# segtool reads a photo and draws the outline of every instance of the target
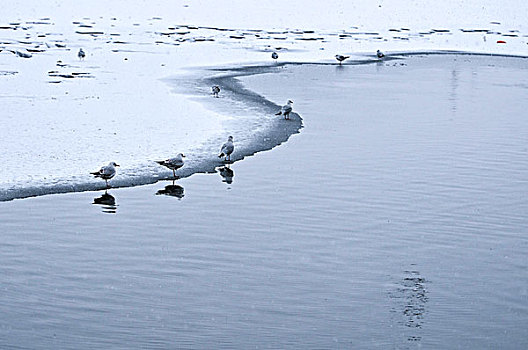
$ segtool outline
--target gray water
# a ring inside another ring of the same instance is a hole
[[[295,110],[304,118],[304,128],[281,146],[231,165],[231,170],[179,180],[139,187],[110,190],[103,205],[92,203],[105,192],[54,195],[0,203],[0,311],[0,349],[73,349],[188,348],[197,349],[298,348],[302,349],[393,348],[526,348],[528,344],[528,249],[527,151],[528,65],[525,59],[464,56],[424,56],[364,66],[287,66],[279,73],[242,78],[246,85],[278,104],[292,98]]]

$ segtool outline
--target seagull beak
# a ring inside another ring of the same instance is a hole
[[[121,166],[117,164],[114,166],[119,167]]]
[[[186,157],[186,156],[182,154],[182,157]]]

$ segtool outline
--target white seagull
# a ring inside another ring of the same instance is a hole
[[[292,106],[290,105],[294,103],[292,102],[294,101],[288,100],[286,105],[282,106],[280,111],[275,114],[276,115],[284,115],[285,120],[286,119],[290,119],[289,116],[289,115],[292,111]]]
[[[376,52],[378,58],[380,59],[384,57],[385,55],[379,50],[377,50],[377,54]]]
[[[230,157],[234,150],[233,137],[231,136],[229,136],[227,142],[224,143],[221,148],[221,152],[218,157],[220,158],[225,157],[225,159],[226,161],[231,160]]]
[[[220,87],[218,85],[214,85],[212,88],[213,96],[218,98],[219,97],[218,95],[220,91]]]
[[[114,167],[119,167],[119,165],[114,162],[110,162],[108,165],[104,166],[101,167],[99,171],[89,173],[93,175],[97,178],[99,177],[105,180],[107,188],[108,188],[108,180],[113,178],[116,174],[116,168]]]
[[[80,48],[78,54],[79,59],[82,60],[84,59],[86,55],[82,48]]]
[[[180,168],[184,165],[184,160],[182,159],[186,156],[182,153],[179,153],[176,157],[161,161],[156,161],[157,163],[170,169],[173,170],[173,174],[176,179],[175,170],[176,170]]]
[[[339,61],[340,66],[342,62],[343,61],[350,57],[351,56],[346,56],[337,54],[336,56],[335,54],[335,58]]]

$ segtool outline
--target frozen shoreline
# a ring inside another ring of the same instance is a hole
[[[303,131],[277,148],[231,165],[231,172],[199,175],[137,187],[44,196],[27,200],[0,202],[0,220],[5,243],[0,247],[4,308],[0,337],[4,347],[55,349],[102,348],[225,348],[244,349],[265,346],[276,348],[393,348],[488,348],[526,348],[526,296],[527,158],[526,137],[528,129],[523,112],[527,106],[528,70],[527,59],[456,55],[422,55],[373,65],[287,65],[278,72],[238,78],[244,86],[271,101],[291,98],[303,119]],[[209,103],[221,113],[231,99],[222,95],[217,99],[205,96],[192,98]]]
[[[273,114],[280,109],[280,106],[247,89],[237,80],[237,76],[268,73],[273,71],[276,67],[251,67],[247,68],[240,68],[234,71],[222,69],[222,74],[218,75],[216,70],[205,71],[200,70],[199,74],[211,74],[211,76],[191,81],[181,77],[164,79],[166,83],[176,86],[184,79],[198,90],[209,91],[211,84],[218,84],[222,86],[222,99],[211,99],[208,93],[201,97],[204,104],[220,103],[224,105],[224,110],[230,108],[225,106],[236,102],[246,106],[252,105],[255,113],[261,117],[259,122],[256,117],[252,122],[258,123],[261,128],[241,142],[237,139],[236,135],[243,135],[246,126],[239,123],[231,125],[230,133],[235,135],[235,151],[231,158],[233,162],[262,151],[269,150],[286,141],[293,134],[298,133],[302,126],[302,120],[297,113],[292,113],[291,120],[285,121]],[[33,186],[3,190],[0,195],[0,201],[31,197],[50,194],[99,190],[104,188],[103,181],[91,181],[84,182]],[[186,160],[185,166],[179,170],[177,175],[182,179],[196,173],[208,173],[215,172],[215,168],[225,163],[215,156],[224,137],[215,143],[210,142],[204,146],[212,148],[207,151],[202,150],[195,154],[199,156]],[[142,173],[120,173],[110,181],[112,188],[123,187],[129,187],[154,183],[160,180],[171,178],[172,174],[164,168],[160,167],[144,158],[145,164],[151,166]]]
[[[324,62],[282,62],[277,64],[188,69],[187,73],[161,79],[178,94],[186,95],[185,99],[190,102],[195,101],[208,110],[221,115],[235,114],[231,118],[222,122],[223,130],[229,130],[220,135],[214,135],[208,139],[198,148],[190,149],[191,154],[184,167],[178,170],[178,177],[183,178],[198,173],[214,173],[216,168],[225,164],[215,156],[218,148],[228,134],[234,134],[236,150],[232,158],[233,162],[256,153],[269,150],[287,141],[290,136],[300,132],[302,125],[302,118],[296,113],[292,114],[290,122],[273,115],[281,106],[246,88],[239,78],[246,76],[265,74],[272,74],[290,66],[303,65],[328,65]],[[104,182],[90,179],[88,181],[76,180],[63,183],[55,181],[51,184],[42,183],[38,185],[3,189],[0,193],[0,201],[7,201],[15,199],[58,193],[92,191],[104,188]],[[150,159],[137,160],[144,167],[127,172],[122,170],[110,183],[113,188],[128,187],[150,184],[172,177],[171,172],[157,165]],[[469,52],[441,51],[403,52],[387,57],[382,64],[392,64],[399,61],[404,62],[406,57],[434,55],[453,55],[489,57],[491,65],[494,57],[500,57],[524,59],[527,57],[499,54],[493,56]],[[379,64],[380,60],[349,60],[344,66]],[[212,85],[222,86],[221,98],[217,99],[211,98],[209,91]],[[251,110],[251,117],[247,116],[247,110]],[[251,132],[248,133],[248,125],[252,125]]]
[[[229,134],[234,134],[238,152],[248,155],[285,141],[285,136],[269,142],[270,129],[277,126],[271,120],[274,110],[290,97],[266,101],[244,89],[234,79],[238,75],[266,73],[300,64],[335,65],[334,53],[352,55],[345,65],[377,63],[374,53],[378,47],[393,57],[402,58],[415,54],[460,54],[516,57],[516,53],[525,53],[526,36],[524,26],[513,21],[498,22],[483,18],[476,22],[461,22],[459,26],[445,21],[445,27],[416,19],[404,27],[388,21],[338,24],[322,17],[315,22],[332,23],[331,27],[317,25],[313,28],[296,20],[286,23],[261,17],[249,21],[243,13],[233,12],[229,4],[218,10],[234,13],[228,20],[219,17],[207,18],[215,11],[202,5],[172,4],[178,15],[168,18],[155,16],[145,19],[145,13],[125,16],[129,8],[114,18],[111,13],[125,4],[114,3],[104,16],[94,15],[91,4],[81,16],[65,16],[71,9],[66,6],[50,17],[39,5],[29,12],[30,5],[5,12],[19,18],[2,18],[0,51],[0,100],[4,106],[0,116],[1,141],[4,167],[10,171],[0,173],[0,201],[50,193],[77,191],[101,188],[101,183],[87,174],[112,160],[121,164],[120,174],[112,181],[112,186],[131,186],[155,182],[171,174],[153,162],[183,152],[189,155],[187,165],[179,171],[181,176],[215,169],[210,159]],[[210,99],[210,84],[225,84],[220,99]],[[393,10],[365,5],[365,11],[374,10],[377,15]],[[88,56],[82,61],[77,58],[78,49],[83,47]],[[269,3],[263,11],[275,11],[275,3]],[[278,61],[270,60],[273,50],[279,53]],[[294,4],[287,4],[285,11],[297,8]],[[344,10],[356,13],[356,9],[346,5]],[[505,40],[508,44],[496,44],[497,39]],[[265,141],[252,140],[253,134]],[[160,9],[158,3],[149,10]],[[233,77],[218,78],[227,74]]]

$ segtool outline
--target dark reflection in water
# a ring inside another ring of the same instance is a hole
[[[422,340],[418,332],[422,327],[424,317],[426,313],[426,304],[428,300],[428,293],[426,286],[427,280],[421,276],[419,272],[414,269],[409,271],[405,271],[405,275],[401,281],[397,285],[395,290],[390,293],[390,298],[394,300],[396,304],[391,311],[396,314],[403,315],[403,319],[396,322],[404,325],[410,332],[405,334],[408,341],[416,342]]]
[[[345,71],[347,67],[346,67],[342,65],[336,65],[336,73],[341,73],[345,72]]]
[[[170,185],[165,186],[165,188],[161,189],[156,192],[156,195],[163,195],[172,196],[177,198],[180,200],[185,196],[184,192],[184,188],[182,186],[174,184],[174,180],[173,183]]]
[[[115,197],[110,194],[106,191],[104,191],[106,192],[99,197],[94,198],[93,204],[101,205],[102,207],[102,211],[105,213],[110,213],[115,214],[117,209],[116,200],[115,202]]]
[[[458,99],[457,90],[459,83],[459,78],[458,76],[459,74],[456,68],[451,71],[451,89],[449,97],[449,102],[450,100],[452,104],[451,107],[452,112],[454,115],[457,111],[457,105]]]
[[[222,178],[222,182],[224,182],[228,184],[232,184],[234,175],[234,171],[228,166],[225,166],[220,168],[219,167],[218,171]]]

